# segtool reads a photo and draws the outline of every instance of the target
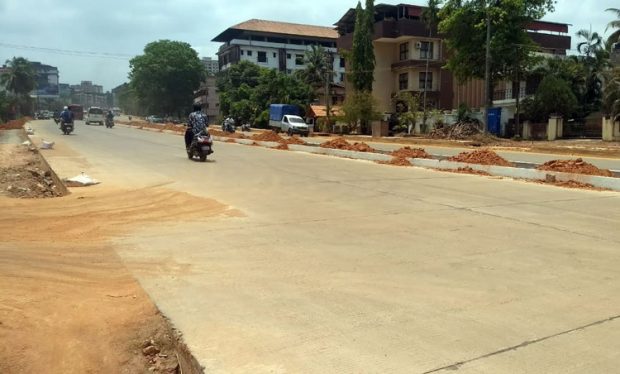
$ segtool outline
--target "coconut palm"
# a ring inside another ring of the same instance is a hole
[[[620,120],[620,68],[617,68],[611,73],[606,85],[603,98],[603,105],[607,113],[611,118],[616,120]]]
[[[305,55],[305,68],[301,74],[306,82],[316,88],[321,87],[325,84],[325,80],[333,75],[330,66],[330,58],[326,50],[321,45],[312,45]]]
[[[589,58],[595,54],[603,48],[603,38],[597,32],[593,32],[588,30],[582,29],[576,33],[577,37],[584,39],[584,41],[579,43],[577,46],[578,51],[584,55]]]
[[[607,26],[606,31],[610,29],[615,29],[615,30],[610,36],[608,40],[608,43],[610,47],[614,43],[620,42],[620,9],[618,8],[609,8],[605,10],[608,12],[615,13],[617,19],[610,22]]]
[[[22,57],[15,57],[11,60],[6,60],[6,68],[4,72],[0,77],[0,85],[3,85],[7,90],[15,95],[19,104],[17,106],[17,116],[21,116],[21,106],[26,95],[30,93],[36,86],[36,82],[35,73],[31,63],[26,59]]]

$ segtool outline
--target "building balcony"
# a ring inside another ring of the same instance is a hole
[[[413,69],[425,69],[427,61],[426,59],[409,59],[394,63],[390,66],[393,71],[397,70],[408,69],[412,68]],[[444,64],[444,62],[437,59],[429,59],[429,68],[434,69],[441,68]]]

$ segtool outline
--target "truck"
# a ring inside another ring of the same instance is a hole
[[[269,110],[270,119],[269,124],[272,129],[277,132],[286,132],[288,135],[299,134],[303,136],[308,136],[309,132],[309,127],[301,117],[299,107],[295,105],[281,104],[271,104]]]

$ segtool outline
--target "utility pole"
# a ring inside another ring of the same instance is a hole
[[[331,79],[333,67],[333,56],[330,54],[326,54],[325,59],[326,57],[326,67],[324,79],[325,81],[325,102],[326,114],[327,126],[330,126],[331,123],[330,118],[330,103],[331,99],[330,90]]]

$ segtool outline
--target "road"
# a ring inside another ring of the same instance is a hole
[[[56,150],[43,153],[62,178],[83,171],[102,181],[101,187],[144,188],[156,186],[192,194],[197,199],[215,199],[236,214],[165,224],[147,224],[115,239],[116,252],[154,301],[181,332],[197,359],[211,373],[450,373],[457,368],[463,373],[602,373],[616,372],[620,357],[616,344],[620,337],[620,283],[617,276],[620,265],[620,195],[616,193],[565,189],[517,181],[446,173],[231,144],[217,143],[213,160],[204,164],[185,159],[181,136],[117,127],[111,130],[78,124],[76,134],[63,137],[52,123],[37,122],[37,136],[57,142]]]

